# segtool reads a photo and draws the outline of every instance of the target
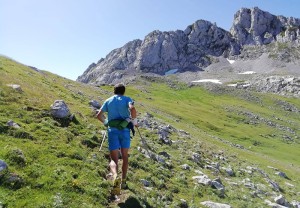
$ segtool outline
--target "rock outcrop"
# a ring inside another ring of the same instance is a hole
[[[276,16],[261,10],[256,7],[252,9],[243,8],[238,11],[235,15],[233,25],[230,30],[231,34],[235,37],[240,45],[261,45],[270,43],[276,41],[287,42],[296,40],[299,37],[300,19],[294,18],[292,17],[288,18],[281,16]]]
[[[249,87],[253,88],[258,91],[263,92],[268,92],[275,93],[283,95],[292,95],[296,97],[300,97],[300,78],[298,77],[288,76],[282,77],[284,76],[271,76],[264,79],[259,79],[253,80],[249,86]]]

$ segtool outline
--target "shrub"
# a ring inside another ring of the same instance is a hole
[[[14,149],[10,151],[9,151],[6,156],[10,163],[14,165],[19,165],[17,166],[24,167],[26,164],[26,160],[24,155],[22,151],[23,150],[18,149]]]
[[[87,146],[88,147],[93,149],[94,148],[98,146],[98,143],[95,142],[89,139],[85,139],[81,141],[82,144]]]
[[[10,128],[8,132],[8,135],[12,136],[16,138],[28,139],[33,140],[34,140],[34,138],[31,134],[27,132],[23,129],[19,128],[21,129],[18,129]]]

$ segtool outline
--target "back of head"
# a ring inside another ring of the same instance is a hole
[[[125,86],[121,83],[117,84],[114,86],[114,94],[119,95],[124,95],[125,93]]]

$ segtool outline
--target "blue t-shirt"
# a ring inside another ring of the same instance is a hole
[[[108,113],[108,121],[114,120],[117,119],[125,119],[130,118],[129,104],[133,102],[131,98],[126,96],[120,95],[114,95],[106,100],[102,106],[100,110],[101,110]]]

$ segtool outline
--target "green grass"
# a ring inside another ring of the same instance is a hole
[[[185,199],[191,207],[199,207],[200,202],[207,200],[230,204],[234,207],[264,207],[264,200],[257,197],[251,197],[251,191],[240,184],[243,179],[250,178],[252,182],[263,186],[266,192],[272,191],[267,182],[257,170],[252,173],[242,172],[249,166],[260,168],[282,187],[284,196],[289,200],[297,199],[296,193],[300,192],[299,113],[288,112],[278,105],[279,99],[300,109],[300,99],[282,97],[270,94],[251,93],[250,98],[245,98],[242,91],[230,92],[222,91],[212,92],[197,86],[189,87],[184,84],[173,81],[166,82],[161,79],[150,79],[141,78],[127,87],[126,94],[135,99],[140,119],[147,112],[153,115],[153,120],[188,132],[190,136],[182,136],[176,133],[170,134],[170,139],[175,142],[171,145],[161,144],[155,130],[140,128],[141,133],[155,153],[166,151],[172,157],[165,160],[170,164],[166,166],[145,157],[136,148],[141,145],[138,133],[133,139],[130,152],[129,187],[120,203],[110,203],[108,199],[111,184],[104,178],[108,173],[107,142],[100,153],[98,149],[102,138],[100,132],[104,128],[94,116],[88,104],[92,98],[102,102],[111,95],[113,90],[111,86],[94,87],[75,82],[44,71],[37,72],[23,65],[0,56],[0,147],[0,158],[9,164],[8,174],[16,174],[22,178],[22,184],[0,184],[0,202],[8,207],[127,207],[134,206],[154,207],[179,206],[181,199]],[[76,117],[75,121],[68,123],[53,119],[49,113],[50,105],[57,99],[63,99]],[[222,197],[218,191],[208,186],[196,185],[192,177],[196,175],[195,170],[200,170],[212,179],[219,177],[226,188],[226,196]],[[237,176],[229,178],[223,169],[216,175],[205,167],[206,161],[219,162],[221,167],[232,166]],[[291,180],[283,179],[274,174],[273,170],[266,167],[273,166],[286,173]],[[201,156],[201,161],[198,165],[190,159],[193,152],[198,152]],[[20,130],[6,127],[7,120],[12,120],[20,125]],[[150,181],[152,190],[146,190],[141,183],[141,178]],[[24,92],[18,92],[10,88],[6,84],[19,84]],[[16,154],[17,149],[22,151],[26,161],[19,160]],[[269,123],[290,128],[293,132],[276,128]],[[192,170],[182,170],[182,164],[188,164]],[[282,138],[289,135],[294,140],[287,142]],[[241,145],[247,149],[235,148],[232,144]],[[215,155],[224,156],[226,160],[218,160]],[[238,186],[231,185],[230,182],[237,182]],[[293,188],[289,187],[286,182],[293,184]],[[264,199],[272,199],[264,195]]]

